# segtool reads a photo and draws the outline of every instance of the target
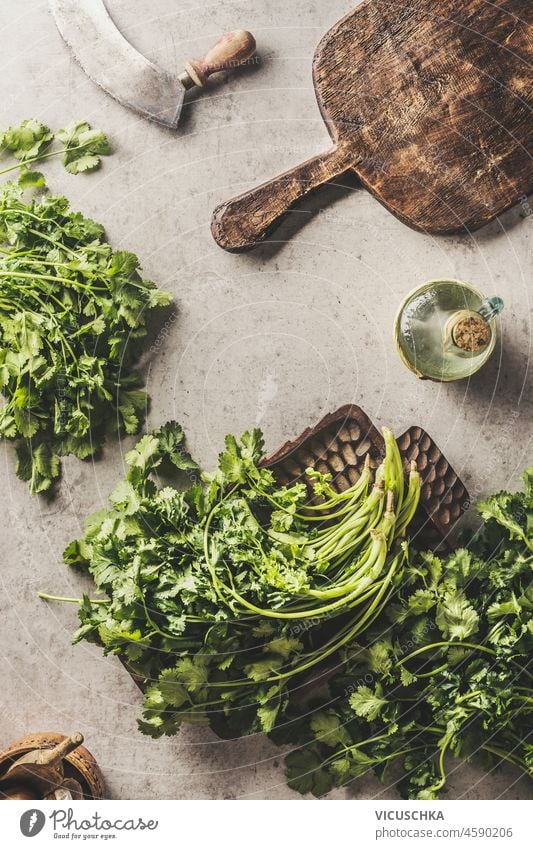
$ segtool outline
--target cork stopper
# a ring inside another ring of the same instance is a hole
[[[491,337],[491,330],[489,325],[485,319],[478,314],[460,318],[452,329],[452,337],[455,344],[463,350],[473,353],[478,353],[484,349],[489,344]]]
[[[445,333],[445,337],[449,338],[456,346],[467,353],[478,354],[484,350],[491,343],[492,332],[488,321],[478,312],[467,310],[462,310],[455,313],[448,322]]]

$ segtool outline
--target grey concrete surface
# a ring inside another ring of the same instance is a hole
[[[273,243],[243,257],[225,254],[213,242],[208,225],[214,204],[328,147],[329,140],[315,103],[310,64],[317,40],[350,6],[349,0],[107,0],[114,17],[133,44],[169,70],[181,70],[182,61],[203,51],[222,30],[249,27],[259,39],[259,62],[232,75],[224,85],[213,84],[186,107],[182,127],[176,134],[149,124],[118,105],[90,82],[65,47],[43,0],[2,0],[0,7],[0,127],[32,116],[58,127],[78,116],[109,133],[115,152],[95,175],[71,177],[53,162],[44,167],[53,193],[65,193],[76,207],[105,224],[111,243],[139,253],[146,274],[176,295],[177,317],[144,363],[152,400],[149,427],[174,417],[184,424],[192,451],[206,468],[213,465],[225,434],[261,424],[270,450],[343,403],[358,402],[377,424],[390,424],[398,434],[414,422],[427,428],[476,496],[517,484],[519,472],[532,460],[531,319],[531,239],[533,220],[525,203],[475,235],[437,239],[405,228],[349,177],[319,194],[292,214]],[[35,596],[39,589],[77,597],[85,582],[62,564],[61,550],[82,530],[84,518],[102,505],[123,470],[123,454],[132,441],[108,444],[103,460],[91,465],[68,459],[59,496],[53,502],[31,497],[15,476],[12,447],[0,446],[0,638],[0,746],[28,731],[81,729],[104,772],[111,798],[299,798],[285,787],[279,750],[262,738],[220,743],[206,729],[186,729],[178,738],[156,742],[143,738],[135,729],[142,698],[119,662],[86,645],[70,646],[77,615],[72,607],[42,603]],[[418,283],[442,276],[458,277],[506,300],[498,350],[485,370],[469,382],[441,386],[417,381],[401,364],[392,344],[392,322],[399,300]],[[450,782],[450,798],[532,798],[532,785],[511,769],[491,775],[456,764]],[[365,777],[332,798],[397,798],[394,788]]]

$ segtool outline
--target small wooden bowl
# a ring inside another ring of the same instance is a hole
[[[104,798],[105,786],[103,776],[92,754],[84,746],[80,746],[63,758],[65,776],[74,778],[79,781],[83,789],[84,799],[88,800]],[[0,754],[0,776],[18,758],[27,753],[36,749],[48,749],[52,748],[64,740],[67,735],[54,732],[41,732],[27,735],[15,741]]]

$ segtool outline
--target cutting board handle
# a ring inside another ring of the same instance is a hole
[[[313,190],[339,176],[355,164],[355,153],[351,150],[337,146],[326,152],[241,195],[218,206],[213,213],[212,224],[213,237],[222,248],[231,252],[247,251],[265,239],[294,204]]]

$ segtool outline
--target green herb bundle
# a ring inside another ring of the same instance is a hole
[[[390,431],[385,430],[386,454],[372,486],[369,466],[352,489],[336,494],[325,477],[308,470],[319,504],[310,504],[306,485],[280,487],[269,470],[260,466],[264,445],[259,431],[244,434],[240,442],[229,436],[216,472],[182,491],[157,485],[155,475],[165,462],[190,473],[196,467],[184,449],[184,436],[178,425],[172,423],[143,438],[127,457],[128,475],[111,496],[112,508],[92,518],[84,538],[67,547],[66,561],[87,568],[108,599],[92,601],[85,597],[80,610],[81,626],[76,637],[101,642],[106,652],[118,653],[145,684],[145,710],[140,729],[154,736],[175,733],[182,722],[209,722],[222,735],[271,730],[288,709],[289,699],[319,667],[372,624],[402,579],[407,557],[405,533],[418,504],[421,480],[413,468],[407,488],[396,442]]]
[[[394,762],[400,772],[399,788],[405,798],[434,799],[446,786],[448,753],[468,759],[475,756],[482,759],[489,769],[506,760],[533,776],[533,484],[533,468],[525,472],[525,492],[520,494],[500,493],[477,505],[487,524],[467,549],[459,550],[443,561],[430,554],[422,555],[406,574],[396,597],[361,640],[351,642],[341,653],[342,672],[330,682],[331,700],[306,720],[296,719],[278,732],[276,740],[299,745],[287,758],[288,784],[303,793],[311,792],[319,796],[371,770],[383,779]]]
[[[22,188],[7,183],[0,193],[0,389],[6,401],[0,409],[0,436],[17,442],[17,476],[29,482],[32,493],[47,490],[60,474],[60,457],[71,453],[82,459],[94,456],[109,432],[137,433],[147,400],[139,375],[132,368],[142,348],[148,315],[155,307],[167,305],[171,298],[140,277],[138,257],[125,251],[114,251],[105,239],[102,226],[70,209],[66,198],[47,196],[25,200]]]

